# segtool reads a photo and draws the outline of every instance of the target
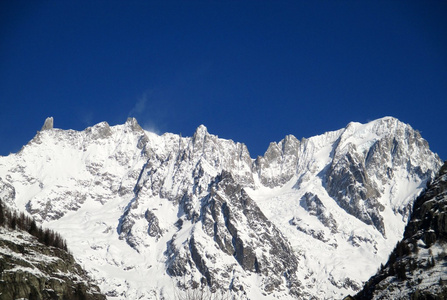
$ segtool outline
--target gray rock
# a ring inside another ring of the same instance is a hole
[[[258,157],[254,163],[254,167],[258,174],[262,184],[269,187],[272,187],[284,184],[290,180],[296,173],[296,169],[299,156],[299,152],[300,142],[292,135],[287,135],[283,140],[278,143],[271,142],[263,157]],[[275,174],[274,170],[279,170],[281,170],[280,174]]]
[[[332,214],[326,208],[317,195],[313,194],[309,192],[304,195],[300,201],[300,205],[305,209],[312,215],[316,216],[322,224],[330,229],[332,233],[336,233],[338,225],[335,219]],[[320,240],[326,240],[323,233],[319,233],[318,232],[316,236],[314,231],[310,234]],[[292,220],[289,222],[293,225],[298,226],[297,229],[307,233],[307,231],[300,227],[298,222]]]
[[[148,222],[148,232],[149,236],[154,237],[158,240],[163,234],[163,232],[160,228],[159,225],[159,221],[157,217],[152,211],[148,210],[146,210],[145,217]]]
[[[97,300],[106,300],[105,296],[101,294],[98,287],[94,285],[86,273],[75,261],[72,255],[63,250],[53,247],[48,247],[38,242],[36,238],[23,231],[17,230],[12,231],[4,228],[0,228],[0,245],[1,253],[9,253],[8,255],[0,254],[0,299],[37,299],[41,300],[54,299],[74,299]],[[14,239],[6,238],[13,235]]]
[[[439,165],[439,159],[436,155],[432,155],[428,147],[428,143],[423,139],[417,131],[393,118],[384,118],[375,123],[371,131],[377,137],[375,142],[368,148],[361,151],[350,141],[356,125],[352,123],[347,126],[335,144],[332,153],[332,160],[325,175],[325,187],[328,192],[346,212],[356,217],[365,223],[373,226],[386,237],[385,228],[382,213],[384,206],[377,200],[381,194],[378,185],[382,185],[392,179],[399,170],[405,170],[409,177],[417,178],[423,182],[430,179],[434,175],[432,170],[424,166],[433,165]],[[402,214],[404,220],[408,217],[410,210],[405,208],[400,208],[394,211]],[[417,160],[420,165],[413,165]]]
[[[226,254],[234,257],[234,262],[247,272],[259,274],[263,282],[263,290],[268,293],[286,288],[294,295],[301,295],[300,288],[301,284],[296,275],[298,267],[298,259],[295,255],[289,243],[278,229],[265,217],[256,204],[247,194],[241,186],[236,183],[230,173],[225,171],[210,184],[209,194],[202,199],[200,215],[190,220],[201,225],[204,232],[208,235],[207,244],[212,243]],[[229,266],[227,271],[215,267],[214,262],[217,258],[210,254],[206,248],[193,233],[189,240],[187,248],[177,249],[170,242],[167,250],[169,274],[176,276],[186,276],[190,272],[188,267],[196,268],[210,286],[225,286],[235,279],[230,271],[233,267]]]
[[[47,117],[40,131],[43,131],[53,129],[53,126],[54,122],[53,117]]]
[[[347,150],[335,148],[334,153],[334,157],[326,175],[326,188],[330,196],[337,200],[337,202],[345,211],[361,220],[366,224],[373,225],[385,236],[385,229],[382,215],[380,213],[385,209],[377,200],[380,194],[370,179],[362,158],[358,152],[354,145],[348,145]]]
[[[446,243],[447,239],[447,163],[444,163],[437,176],[427,187],[425,191],[416,199],[411,217],[405,231],[403,240],[399,242],[394,250],[390,255],[387,263],[366,283],[364,287],[353,299],[445,299],[447,295],[447,289],[443,277],[445,273],[444,269],[447,249]],[[442,249],[437,255],[433,255],[431,247],[437,243],[437,250]],[[437,281],[432,280],[427,284],[427,279],[440,277]]]
[[[85,131],[87,135],[91,140],[104,139],[112,135],[112,132],[108,123],[106,122],[102,122],[92,127],[88,127]]]

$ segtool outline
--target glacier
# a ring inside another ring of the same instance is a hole
[[[133,117],[123,124],[111,126],[105,121],[82,131],[55,129],[52,118],[47,120],[35,137],[17,153],[0,158],[0,198],[11,207],[30,214],[43,225],[60,233],[65,239],[76,260],[86,269],[108,299],[174,299],[176,291],[206,285],[212,289],[228,291],[237,299],[339,299],[348,294],[354,294],[377,270],[402,237],[414,200],[443,163],[416,129],[392,117],[386,117],[364,124],[352,122],[342,129],[299,140],[290,134],[278,142],[272,142],[263,156],[252,159],[246,145],[210,134],[205,126],[199,126],[192,138],[170,133],[160,135],[144,130]]]

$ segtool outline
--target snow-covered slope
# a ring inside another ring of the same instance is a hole
[[[60,236],[49,230],[43,230],[34,223],[31,218],[26,218],[23,213],[17,215],[13,214],[4,203],[0,201],[0,299],[4,300],[17,299],[60,299],[69,300],[73,299],[98,300],[105,300],[105,296],[100,294],[98,287],[94,285],[80,265],[76,263],[72,255],[67,252],[63,241]]]
[[[414,199],[441,164],[440,159],[429,150],[427,142],[411,127],[391,117],[386,117],[366,124],[350,123],[346,128],[299,141],[291,135],[278,143],[271,143],[264,156],[252,159],[245,145],[211,135],[202,124],[191,138],[168,133],[160,136],[143,130],[133,118],[122,125],[110,126],[104,122],[81,131],[54,129],[49,119],[40,132],[19,153],[0,158],[0,195],[9,203],[32,214],[47,226],[57,230],[65,237],[74,255],[92,275],[109,299],[142,299],[173,298],[175,287],[192,287],[205,283],[215,288],[228,289],[239,298],[257,299],[338,298],[359,289],[384,261],[402,235]]]
[[[424,192],[416,199],[409,222],[405,229],[404,237],[396,246],[385,265],[381,267],[378,273],[367,282],[361,292],[354,296],[355,299],[445,299],[447,295],[447,266],[445,262],[447,257],[447,163],[445,163],[434,180],[429,184]]]

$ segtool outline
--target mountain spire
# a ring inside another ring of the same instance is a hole
[[[41,131],[52,129],[53,129],[54,120],[53,117],[47,117],[41,129]]]

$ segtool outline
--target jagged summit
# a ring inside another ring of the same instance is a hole
[[[143,132],[143,129],[139,124],[136,118],[132,117],[129,117],[126,121],[126,125],[130,126],[131,129],[135,131]]]
[[[196,130],[197,133],[206,133],[204,132],[208,133],[208,130],[206,126],[202,124],[198,126]]]
[[[193,135],[193,142],[201,141],[201,140],[205,139],[207,135],[211,135],[208,132],[207,127],[202,124],[200,125],[199,125]]]
[[[41,131],[43,131],[53,129],[53,126],[54,122],[53,117],[47,117],[41,129]]]
[[[352,123],[344,128],[300,140],[289,134],[281,141],[271,143],[264,155],[252,160],[245,144],[211,135],[204,125],[199,126],[191,138],[169,133],[159,135],[142,130],[135,118],[129,118],[124,124],[112,126],[103,122],[81,131],[57,129],[43,131],[17,155],[0,158],[0,190],[5,201],[31,214],[46,226],[59,230],[66,239],[75,256],[88,268],[102,290],[113,299],[152,299],[172,297],[176,285],[185,288],[209,284],[214,289],[228,290],[238,299],[267,299],[277,297],[284,299],[332,299],[357,291],[385,260],[397,241],[401,238],[415,198],[441,165],[440,159],[429,150],[427,142],[408,125],[387,117],[364,124]],[[150,283],[139,278],[155,278]]]

